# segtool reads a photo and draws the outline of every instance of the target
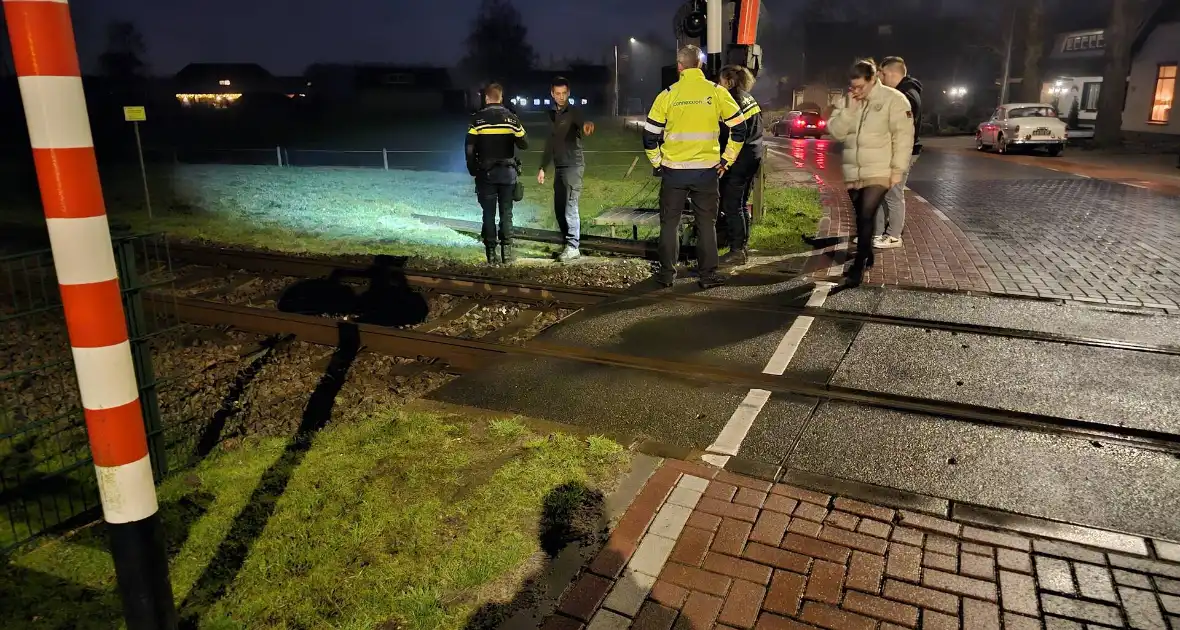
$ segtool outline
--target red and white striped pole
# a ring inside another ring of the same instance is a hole
[[[129,630],[176,628],[176,614],[170,584],[162,530],[113,251],[98,171],[67,0],[2,0],[41,193],[104,516],[110,531],[112,553]]]

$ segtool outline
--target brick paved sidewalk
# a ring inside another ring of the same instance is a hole
[[[982,254],[956,225],[922,198],[907,189],[906,194],[906,220],[905,247],[876,251],[875,264],[865,278],[867,284],[1000,292],[1005,291],[1005,286],[992,270]],[[820,189],[823,204],[828,215],[817,230],[817,239],[826,242],[840,241],[847,244],[814,257],[807,268],[809,272],[822,273],[830,267],[850,260],[856,248],[851,242],[855,234],[855,213],[848,195],[839,182],[824,182]]]
[[[1156,555],[1137,556],[971,525],[769,482],[669,459],[648,481],[612,534],[608,545],[567,590],[556,614],[543,625],[548,630],[710,628],[809,629],[987,628],[1016,630],[1124,627],[1180,630],[1180,544],[1152,542]]]

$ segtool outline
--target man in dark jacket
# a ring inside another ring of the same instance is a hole
[[[917,160],[922,150],[919,135],[921,125],[922,83],[910,76],[904,60],[900,57],[887,57],[882,61],[880,74],[883,84],[903,92],[910,104],[914,126],[914,143],[911,161],[911,167]],[[901,235],[904,229],[905,215],[905,203],[904,192],[909,173],[903,175],[900,183],[889,190],[883,200],[881,211],[877,213],[874,234],[874,247],[881,249],[897,248],[902,246]]]
[[[503,105],[503,87],[494,83],[485,88],[484,95],[487,105],[473,114],[465,142],[466,165],[469,172],[475,178],[477,197],[483,211],[482,235],[489,264],[497,262],[496,249],[498,234],[500,249],[500,262],[512,263],[512,209],[519,170],[516,149],[527,149],[526,132],[518,117]],[[499,227],[497,235],[497,207],[499,211]]]
[[[545,184],[545,170],[551,163],[554,167],[554,200],[556,220],[566,244],[558,259],[566,263],[579,257],[580,219],[578,204],[582,187],[585,164],[582,143],[583,138],[592,134],[594,130],[594,124],[585,120],[583,111],[570,103],[570,86],[568,80],[557,76],[550,87],[555,109],[549,110],[550,130],[547,137],[537,178],[539,184]]]

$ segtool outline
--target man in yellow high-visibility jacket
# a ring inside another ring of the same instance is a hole
[[[676,275],[675,267],[679,254],[679,230],[686,201],[691,201],[697,236],[696,251],[700,285],[705,288],[722,285],[725,280],[717,273],[718,251],[715,228],[719,203],[718,179],[735,161],[746,138],[742,112],[729,91],[706,78],[701,69],[704,57],[698,47],[689,44],[678,51],[676,60],[681,79],[657,95],[646,121],[643,136],[644,147],[657,176],[662,178],[660,196],[661,227],[658,247],[660,264],[656,277],[663,286],[672,286]],[[730,136],[723,156],[720,151],[718,120],[729,128]]]

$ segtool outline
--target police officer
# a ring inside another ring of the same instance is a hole
[[[516,149],[524,150],[528,147],[525,129],[517,116],[503,105],[503,87],[493,82],[484,91],[486,106],[473,114],[465,143],[467,169],[475,179],[478,202],[483,209],[482,234],[488,264],[497,263],[497,207],[499,212],[499,228],[500,262],[511,263],[514,257],[512,249],[512,210],[520,166],[516,154]]]
[[[749,93],[755,79],[748,69],[739,65],[730,65],[721,68],[719,80],[720,85],[730,91],[741,110],[744,120],[741,124],[745,132],[745,141],[733,165],[725,172],[720,181],[721,214],[724,220],[729,252],[719,260],[720,266],[743,265],[748,259],[749,217],[746,208],[753,181],[759,170],[763,157],[763,129],[760,106]],[[728,127],[721,125],[721,150],[725,152],[729,135]]]
[[[734,164],[745,140],[744,118],[738,105],[726,89],[706,79],[701,69],[704,58],[698,46],[686,45],[677,52],[677,62],[680,79],[657,96],[646,120],[643,137],[644,147],[656,175],[662,178],[660,196],[661,227],[658,247],[660,263],[656,278],[661,285],[672,286],[676,276],[675,265],[679,255],[679,230],[686,201],[690,201],[697,233],[696,251],[700,286],[707,288],[721,285],[725,280],[717,273],[718,251],[716,240],[716,224],[719,202],[718,178]],[[719,144],[719,120],[729,129],[729,139],[723,156]]]

